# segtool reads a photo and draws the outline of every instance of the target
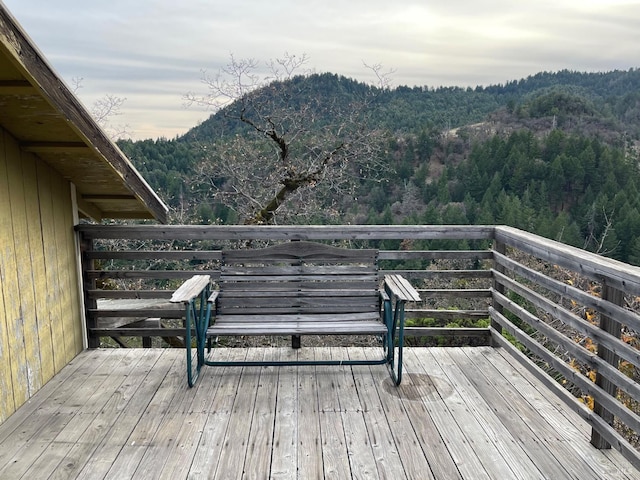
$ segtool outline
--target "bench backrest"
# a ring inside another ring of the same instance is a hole
[[[218,299],[218,314],[273,315],[323,313],[353,313],[379,311],[379,285],[377,261],[378,251],[371,249],[346,249],[313,242],[293,241],[262,249],[226,250],[222,252],[220,291]]]

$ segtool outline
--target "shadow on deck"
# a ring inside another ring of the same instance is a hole
[[[384,366],[324,367],[258,367],[205,369],[197,386],[190,390],[186,384],[184,351],[176,349],[106,349],[85,351],[0,427],[0,478],[116,478],[293,478],[395,478],[478,479],[482,478],[563,479],[640,478],[640,473],[615,450],[598,450],[590,444],[591,427],[524,368],[513,356],[502,348],[479,347],[475,348],[408,348],[405,353],[406,378],[399,389],[394,388]],[[217,349],[214,354],[226,359],[342,355],[333,348],[305,348],[297,352],[286,348]],[[370,349],[349,347],[350,359],[379,354]]]

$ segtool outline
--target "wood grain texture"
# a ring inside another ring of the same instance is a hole
[[[7,332],[12,381],[11,386],[13,402],[16,407],[21,405],[30,397],[29,380],[32,358],[28,358],[24,342],[25,336],[25,315],[33,315],[34,307],[33,291],[28,278],[30,266],[28,248],[28,235],[26,228],[24,201],[24,190],[22,182],[19,151],[15,142],[6,132],[2,131],[2,149],[7,190],[5,192],[7,202],[2,204],[5,210],[3,217],[7,228],[2,230],[2,255],[3,267],[2,274]],[[28,299],[23,309],[22,287]],[[30,297],[27,287],[31,289]]]
[[[184,240],[251,240],[255,239],[270,240],[334,240],[407,239],[442,239],[493,240],[495,227],[491,226],[435,225],[408,226],[404,225],[371,225],[327,226],[323,225],[299,226],[294,225],[278,226],[246,226],[236,225],[232,226],[204,225],[179,226],[173,225],[144,225],[126,226],[82,225],[77,228],[88,238],[113,238]]]
[[[108,349],[83,352],[6,423],[0,426],[0,478],[102,479],[107,478],[165,478],[173,480],[208,478],[331,478],[412,479],[552,478],[560,480],[572,478],[626,480],[640,478],[640,473],[622,458],[589,445],[589,427],[504,349],[473,348],[449,349],[407,348],[405,383],[397,390],[382,369],[370,366],[336,367],[306,366],[278,368],[264,367],[225,367],[205,370],[199,382],[190,390],[183,381],[184,352],[174,349]],[[220,360],[335,357],[364,358],[378,353],[369,348],[306,349],[293,353],[290,348],[214,349]]]
[[[170,300],[173,303],[188,303],[200,295],[200,294],[210,282],[210,275],[195,275],[183,283],[173,294]]]
[[[56,230],[54,214],[54,205],[53,180],[57,174],[50,167],[42,162],[38,162],[37,167],[42,225],[42,231],[44,255],[45,280],[47,287],[41,295],[44,300],[49,317],[49,324],[51,348],[51,358],[43,357],[43,361],[51,364],[55,372],[59,372],[66,365],[66,356],[64,352],[63,327],[63,317],[67,313],[61,300],[61,280],[58,261],[58,247],[56,241]]]
[[[20,352],[13,344],[15,338],[13,319],[16,315],[16,308],[18,304],[18,292],[16,292],[14,244],[13,246],[13,232],[8,182],[7,159],[5,147],[5,132],[0,128],[0,422],[3,421],[17,409],[14,394],[13,377],[19,373],[18,364]],[[27,395],[18,395],[24,399]]]
[[[31,363],[36,365],[37,369],[34,373],[34,378],[30,390],[35,391],[55,374],[52,360],[52,346],[50,330],[50,320],[48,312],[48,307],[45,302],[47,285],[46,281],[44,249],[42,231],[42,221],[40,209],[39,188],[36,165],[37,160],[33,155],[22,152],[21,157],[22,175],[24,184],[25,218],[27,226],[30,271],[29,288],[30,294],[23,297],[23,301],[28,299],[33,301],[33,309],[29,319],[26,323],[25,330],[30,332],[25,339],[27,355],[38,359]]]

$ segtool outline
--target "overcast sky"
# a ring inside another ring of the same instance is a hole
[[[308,66],[318,72],[329,71],[367,82],[372,80],[364,62],[395,70],[391,85],[471,86],[501,83],[545,71],[566,69],[591,72],[640,67],[640,1],[611,0],[293,0],[2,0],[63,79],[71,84],[73,78],[83,78],[79,96],[87,106],[106,94],[127,98],[118,124],[127,124],[134,139],[180,136],[211,113],[183,106],[183,95],[189,91],[206,92],[200,81],[202,69],[214,74],[231,56],[264,60],[281,57],[284,52],[309,55]]]

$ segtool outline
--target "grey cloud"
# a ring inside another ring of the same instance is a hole
[[[173,0],[137,1],[125,0],[3,0],[64,78],[84,77],[83,88],[79,93],[86,103],[106,93],[128,97],[125,112],[134,131],[153,132],[156,124],[156,136],[172,136],[181,128],[183,132],[193,126],[196,118],[203,118],[203,112],[184,112],[181,98],[186,91],[201,89],[200,69],[215,71],[227,62],[230,54],[264,60],[281,55],[285,51],[310,55],[310,67],[366,80],[370,74],[361,62],[380,63],[395,70],[394,84],[441,86],[446,85],[475,86],[517,79],[545,70],[598,70],[623,69],[640,66],[640,2],[613,0],[542,0],[533,2],[458,0],[400,0],[393,2],[378,0],[271,0],[190,0],[184,3]],[[176,121],[187,122],[177,127]]]

